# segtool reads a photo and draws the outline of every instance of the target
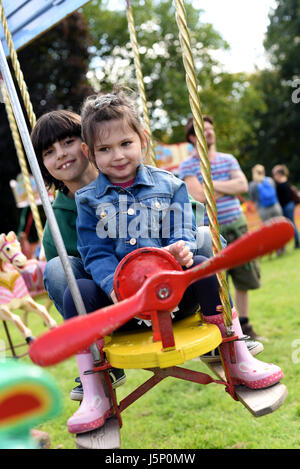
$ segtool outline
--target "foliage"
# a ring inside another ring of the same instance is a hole
[[[217,147],[222,151],[235,154],[238,158],[244,170],[247,166],[247,159],[248,155],[241,151],[241,142],[255,140],[255,126],[252,117],[255,112],[264,110],[265,106],[261,95],[253,85],[250,77],[243,73],[236,74],[222,73],[217,76],[200,91],[200,99],[203,104],[202,109],[204,114],[212,115],[214,119],[217,138]]]
[[[83,98],[90,94],[92,90],[86,79],[86,74],[90,55],[88,49],[90,38],[84,20],[80,12],[72,15],[19,52],[18,57],[34,110],[37,117],[47,111],[61,107],[78,111]],[[1,209],[0,232],[17,231],[18,225],[19,212],[15,205],[12,192],[9,186],[9,181],[17,176],[20,170],[7,118],[4,104],[0,104],[0,191]]]
[[[277,86],[273,87],[274,99],[277,109],[278,115],[273,111],[274,124],[272,128],[274,136],[273,144],[270,149],[279,153],[282,161],[287,164],[291,172],[291,176],[294,181],[299,181],[300,177],[299,152],[298,136],[300,128],[299,104],[292,101],[293,88],[295,79],[300,76],[300,21],[299,17],[300,9],[300,0],[277,0],[277,6],[270,18],[271,22],[268,31],[265,43],[265,47],[269,52],[272,62],[278,75]]]
[[[287,80],[292,80],[300,75],[300,0],[277,0],[277,6],[270,16],[270,22],[264,46],[269,53],[270,59],[275,68],[279,70],[281,77]]]
[[[212,26],[201,22],[201,10],[187,1],[185,3],[192,45],[192,49],[199,88],[199,93],[202,112],[214,116],[219,150],[235,154],[239,159],[243,169],[251,168],[253,160],[257,158],[256,147],[260,122],[259,115],[266,113],[266,105],[260,88],[256,86],[255,78],[242,73],[236,74],[224,73],[222,66],[214,57],[214,50],[229,48]],[[191,114],[185,76],[173,2],[169,0],[158,2],[147,0],[143,2],[132,1],[132,7],[143,75],[144,79],[152,130],[158,140],[171,143],[184,141],[184,125]],[[105,91],[110,90],[115,83],[121,83],[137,90],[137,82],[125,11],[109,11],[105,2],[94,0],[85,7],[84,11],[94,43],[92,50],[95,57],[92,61],[89,75],[94,87]]]
[[[28,87],[35,112],[37,116],[56,108],[67,108],[78,111],[83,98],[93,91],[88,84],[86,78],[90,57],[89,48],[91,41],[84,18],[80,13],[75,13],[19,52],[21,67]]]
[[[158,2],[151,0],[139,1],[131,1],[142,69],[152,125],[151,126],[157,138],[165,140],[182,141],[184,137],[183,126],[191,112],[189,107],[188,96],[185,81],[185,76],[173,2],[169,0],[165,0]],[[99,58],[90,64],[95,73],[91,74],[92,84],[105,91],[111,88],[117,82],[137,90],[137,82],[125,11],[108,11],[102,3],[96,0],[84,7],[84,11],[94,43],[93,53]],[[201,20],[201,10],[194,8],[191,1],[186,1],[185,5],[191,36],[192,47],[200,88],[211,82],[215,74],[214,69],[219,64],[212,56],[212,50],[229,47],[210,24],[204,24]]]
[[[274,67],[250,75],[225,73],[222,66],[214,56],[214,51],[229,47],[212,25],[203,23],[201,10],[190,0],[186,0],[185,5],[192,44],[192,49],[198,82],[202,112],[210,114],[215,118],[218,149],[236,155],[247,176],[251,178],[251,167],[258,162],[264,164],[268,173],[275,164],[286,163],[291,171],[292,181],[300,181],[300,169],[297,137],[299,133],[300,122],[299,105],[291,100],[300,66],[300,21],[299,17],[300,0],[277,0],[277,6],[270,15],[270,23],[264,44]],[[83,9],[58,25],[18,53],[24,75],[37,117],[49,109],[60,107],[78,110],[83,98],[95,90],[109,91],[116,82],[138,91],[132,48],[130,41],[124,1],[120,9],[112,11],[108,7],[108,0],[90,0]],[[184,126],[191,113],[173,0],[131,0],[152,129],[155,139],[171,143],[184,141]],[[3,103],[0,105],[0,152],[7,157],[0,160],[0,197],[3,202],[1,206],[1,231],[17,230],[19,213],[16,208],[8,182],[15,177],[19,169]]]
[[[272,69],[259,72],[251,78],[252,85],[261,98],[264,104],[263,109],[255,109],[250,118],[257,131],[256,138],[245,139],[241,140],[241,152],[246,155],[248,168],[258,162],[264,164],[268,173],[275,164],[284,163],[289,167],[292,181],[296,182],[300,180],[299,147],[298,138],[300,126],[299,104],[292,99],[293,93],[299,93],[295,89],[299,84],[296,79],[299,75],[300,69],[300,22],[299,18],[300,6],[300,0],[277,0],[277,5],[275,9],[270,15],[270,24],[266,35],[265,46],[273,65]]]

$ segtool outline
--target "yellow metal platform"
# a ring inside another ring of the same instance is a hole
[[[151,368],[155,367],[166,368],[170,366],[180,365],[189,360],[204,354],[219,346],[222,341],[221,333],[216,325],[204,323],[200,322],[199,315],[195,314],[177,322],[173,323],[173,330],[176,348],[173,350],[163,351],[161,341],[153,342],[152,328],[146,329],[127,332],[116,332],[111,336],[105,338],[105,344],[104,351],[108,360],[114,368]]]

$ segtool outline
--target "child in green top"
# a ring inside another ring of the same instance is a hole
[[[58,190],[58,194],[53,204],[53,208],[74,275],[76,279],[90,278],[89,274],[85,272],[81,258],[77,249],[77,243],[76,224],[77,212],[74,195],[77,190],[87,185],[98,177],[98,171],[87,159],[82,152],[81,146],[82,142],[81,135],[81,118],[78,114],[64,110],[57,110],[42,115],[37,121],[31,135],[33,145],[45,184],[48,189],[53,186]],[[62,314],[64,293],[68,285],[63,267],[59,257],[47,222],[44,229],[43,245],[47,262],[44,274],[44,286],[58,311]],[[110,374],[113,386],[116,387],[124,382],[126,378],[123,370],[111,369]],[[71,399],[82,400],[82,391],[81,384],[71,391]]]
[[[31,138],[41,171],[47,188],[54,187],[59,191],[56,199],[53,204],[53,208],[66,248],[75,278],[84,278],[88,275],[84,271],[77,247],[76,222],[77,213],[74,195],[77,190],[93,181],[98,175],[97,171],[87,160],[81,151],[81,119],[79,115],[69,111],[60,110],[47,113],[39,118],[32,132]],[[63,297],[67,284],[64,271],[47,221],[44,232],[43,245],[47,262],[44,277],[45,288],[58,311],[62,314],[63,304]]]

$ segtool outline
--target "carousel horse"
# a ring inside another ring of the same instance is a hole
[[[27,235],[25,232],[20,232],[18,236],[20,244],[20,251],[24,254],[27,259],[26,264],[20,269],[16,264],[15,266],[11,265],[12,270],[17,269],[21,274],[32,297],[38,296],[46,293],[43,282],[43,275],[46,264],[46,261],[34,258],[34,255],[32,245],[29,243]],[[9,269],[10,265],[8,263],[7,268]]]
[[[20,241],[21,249],[22,253],[27,257],[26,265],[19,269],[16,265],[15,267],[21,274],[24,280],[28,290],[32,298],[36,300],[40,298],[44,298],[44,305],[48,311],[52,303],[44,287],[43,278],[44,270],[46,265],[46,261],[34,258],[28,258],[24,252],[22,248],[22,241]],[[25,313],[24,318],[25,324],[26,314],[28,313]]]
[[[21,309],[26,318],[27,312],[36,312],[41,316],[46,326],[51,329],[57,325],[55,321],[49,314],[46,308],[42,305],[33,300],[22,276],[20,272],[27,264],[27,259],[21,251],[19,242],[14,232],[9,232],[7,235],[3,234],[0,235],[0,319],[14,323],[28,343],[33,339],[31,330],[27,327],[18,315],[11,312],[16,309]],[[12,264],[8,268],[8,263]]]

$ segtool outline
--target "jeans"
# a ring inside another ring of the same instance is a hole
[[[292,201],[289,202],[289,203],[284,206],[283,207],[283,212],[284,216],[290,220],[293,224],[295,232],[294,236],[295,240],[295,246],[299,246],[299,234],[294,218],[295,203]]]
[[[44,273],[44,287],[48,293],[49,297],[53,302],[55,306],[59,313],[63,315],[63,299],[64,293],[68,285],[65,274],[63,266],[59,257],[55,257],[48,261],[45,268]],[[91,279],[91,276],[87,273],[85,271],[83,267],[83,263],[80,257],[69,256],[70,264],[74,275],[76,279]]]
[[[63,312],[63,298],[65,291],[68,286],[64,270],[61,261],[59,257],[56,257],[47,262],[44,272],[44,285],[49,297],[53,302],[56,308],[65,319]],[[212,242],[209,227],[207,226],[202,226],[198,228],[197,235],[197,245],[198,247],[196,255],[201,255],[205,257],[212,257]],[[91,276],[84,270],[83,263],[80,257],[69,256],[69,259],[73,273],[76,279],[91,279]],[[222,247],[226,247],[226,240],[221,236]],[[106,294],[103,298],[107,298]]]
[[[200,304],[202,314],[208,316],[217,314],[216,307],[221,304],[219,293],[219,284],[216,275],[211,276],[195,282],[187,288],[178,306],[180,310],[175,313],[175,319],[179,319],[193,313]],[[92,279],[79,279],[77,282],[87,313],[97,310],[113,303],[107,296],[95,283]],[[66,320],[78,315],[69,287],[67,288],[64,295],[64,300],[63,315]],[[195,256],[193,267],[200,264],[207,259],[203,256]],[[138,320],[130,321],[132,328],[136,327]],[[232,302],[230,298],[231,306]]]

